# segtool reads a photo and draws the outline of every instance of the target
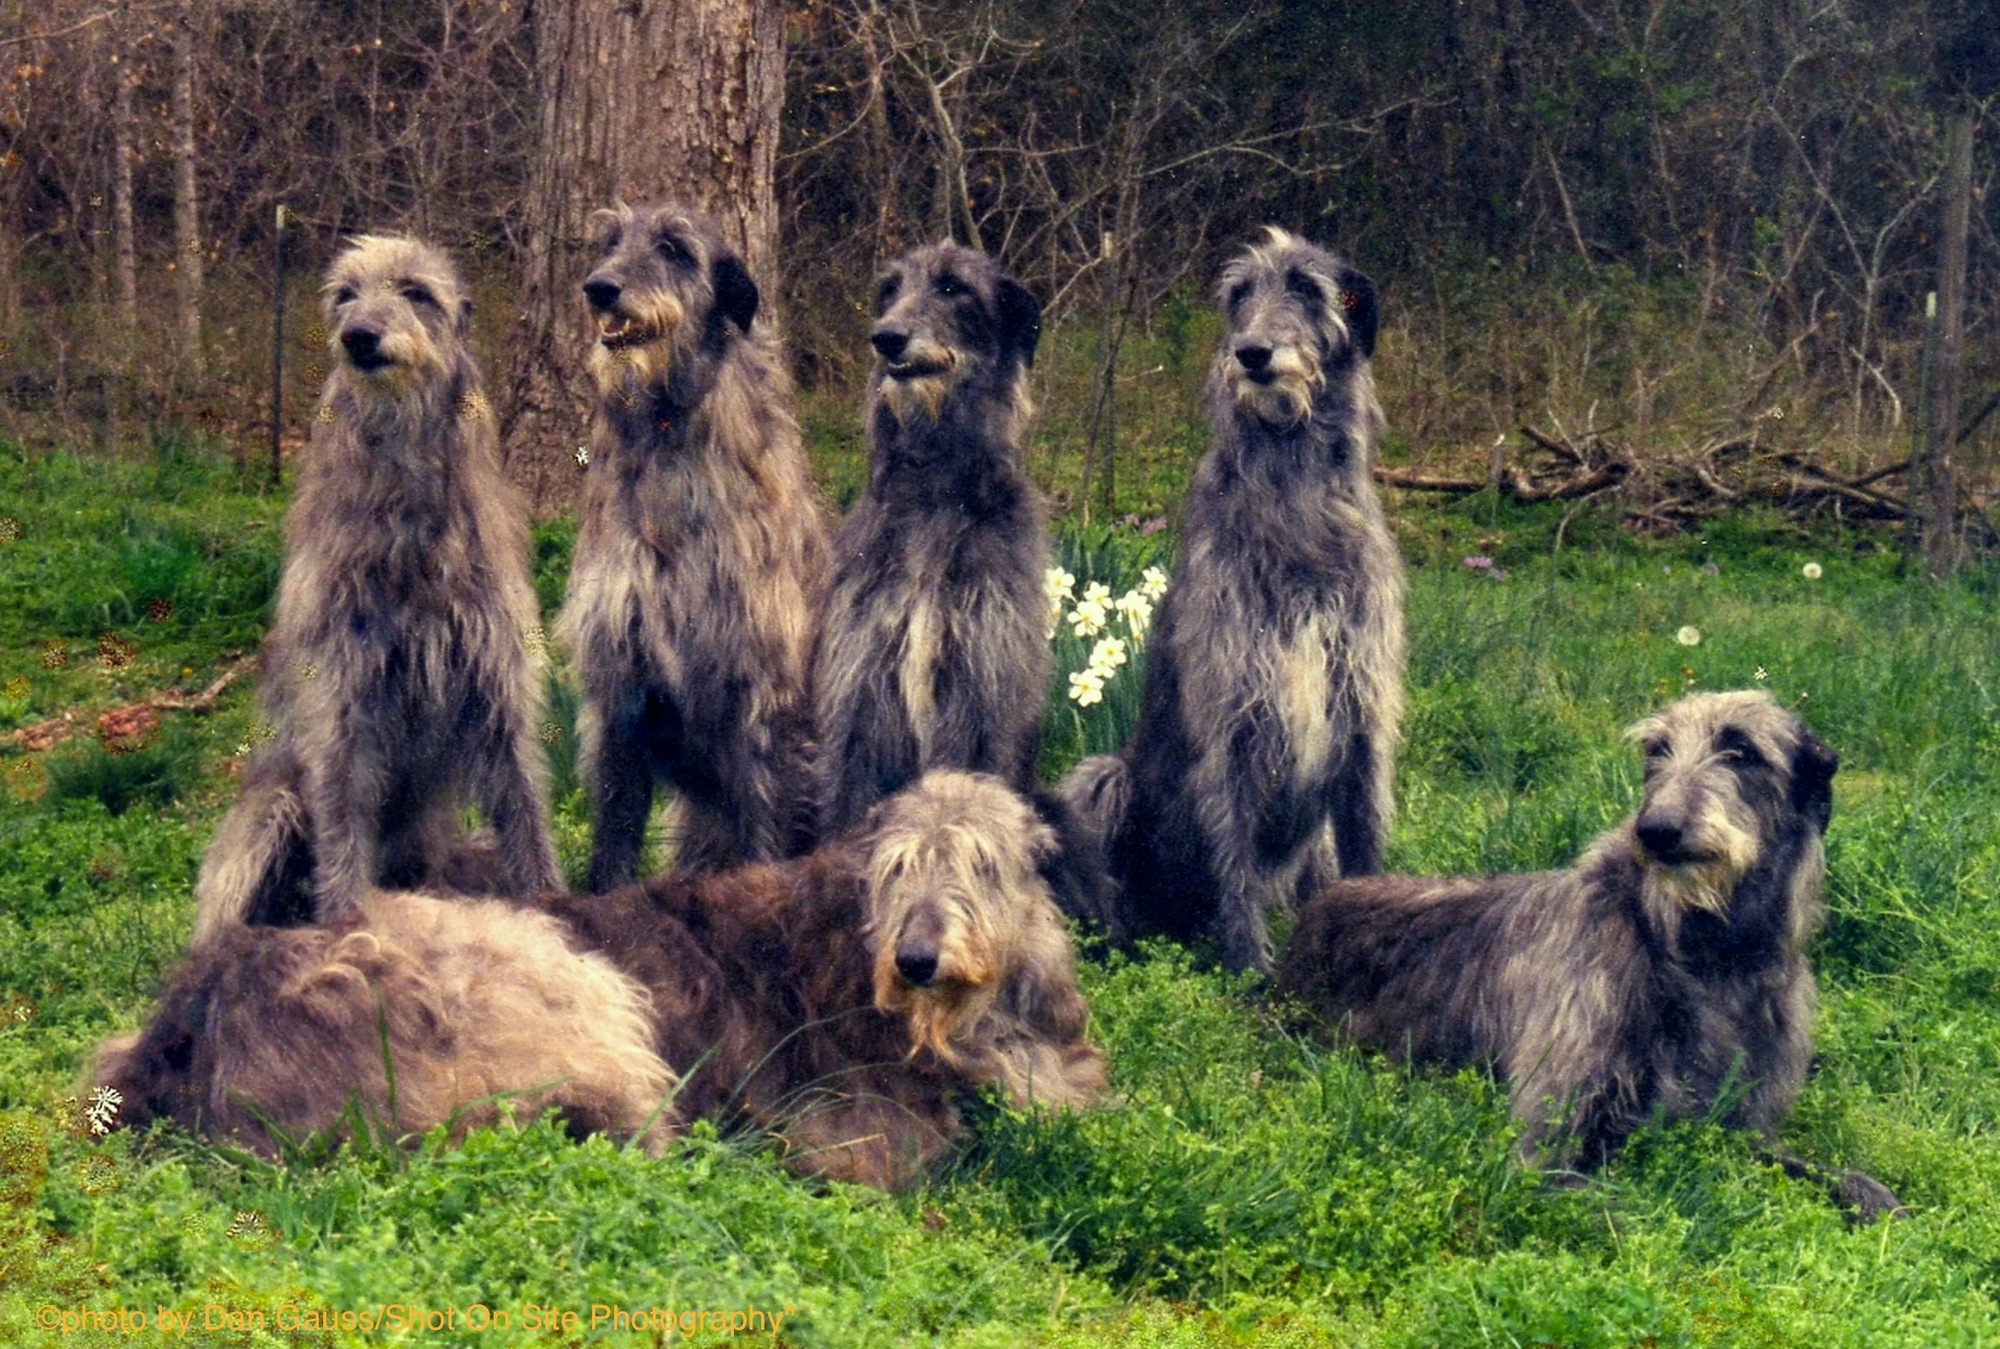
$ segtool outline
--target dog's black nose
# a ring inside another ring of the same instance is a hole
[[[906,332],[891,328],[879,328],[871,334],[870,343],[884,361],[895,362],[901,359],[908,348],[910,337]]]
[[[927,946],[907,944],[898,947],[895,962],[899,973],[909,984],[920,987],[927,985],[935,976],[938,965],[938,953]]]
[[[1672,862],[1680,859],[1683,853],[1684,835],[1682,827],[1674,821],[1657,817],[1642,816],[1635,826],[1635,832],[1642,847],[1650,854],[1661,861]]]
[[[378,360],[381,334],[378,330],[363,326],[345,328],[340,334],[340,342],[352,361],[365,368]]]
[[[582,288],[590,305],[597,311],[604,312],[611,310],[622,294],[622,287],[616,282],[594,276],[586,280]]]
[[[1263,371],[1269,366],[1273,353],[1272,348],[1262,345],[1246,344],[1237,347],[1235,353],[1236,358],[1246,371],[1254,373]]]

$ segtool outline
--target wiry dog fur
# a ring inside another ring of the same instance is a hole
[[[995,773],[1023,792],[1034,786],[1042,711],[1050,673],[1043,577],[1050,556],[1041,504],[1024,471],[1023,442],[1029,411],[1025,379],[1039,336],[1039,305],[992,258],[961,246],[938,243],[892,262],[879,280],[872,344],[877,352],[867,415],[871,460],[868,487],[836,539],[835,579],[813,667],[823,789],[822,828],[827,838],[858,825],[873,804],[932,768],[951,767]]]
[[[989,775],[934,773],[874,809],[861,833],[797,860],[693,877],[661,877],[608,895],[446,903],[414,895],[376,895],[361,913],[322,928],[235,930],[194,953],[145,1030],[104,1047],[95,1079],[123,1093],[122,1123],[168,1116],[188,1127],[269,1150],[258,1113],[295,1135],[335,1125],[352,1094],[380,1119],[389,1115],[378,1017],[387,1026],[401,1128],[422,1129],[494,1091],[520,1092],[523,1109],[560,1106],[574,1129],[640,1130],[672,1084],[668,1063],[686,1074],[672,1092],[675,1117],[751,1123],[775,1131],[798,1170],[890,1188],[907,1183],[948,1148],[958,1129],[955,1094],[991,1082],[1017,1104],[1088,1108],[1106,1088],[1104,1058],[1090,1043],[1067,932],[1043,873],[1058,861],[1056,839],[1030,805]]]
[[[493,1120],[504,1099],[528,1117],[555,1106],[574,1132],[641,1133],[657,1146],[668,1136],[673,1076],[654,1050],[646,993],[603,958],[576,953],[556,919],[497,900],[444,901],[419,895],[379,893],[326,925],[301,928],[232,927],[199,948],[176,974],[144,1030],[110,1041],[99,1052],[93,1081],[121,1093],[116,1122],[137,1127],[164,1117],[191,1131],[275,1156],[280,1149],[266,1122],[294,1141],[351,1123],[355,1106],[368,1127],[399,1136],[450,1121],[458,1131]]]
[[[605,897],[555,900],[554,909],[591,948],[601,950],[652,990],[661,1055],[685,1075],[677,1104],[685,1117],[749,1121],[776,1131],[799,1169],[891,1189],[906,1183],[948,1148],[958,1129],[952,1095],[970,1085],[995,1083],[1015,1102],[1081,1108],[1094,1104],[1106,1084],[1103,1056],[1084,1038],[1088,1009],[1078,989],[1069,938],[1041,871],[1057,856],[1056,840],[1027,803],[990,776],[936,771],[876,806],[859,833],[798,860],[695,879],[662,878]]]
[[[1186,500],[1180,556],[1148,642],[1145,691],[1135,737],[1121,754],[1085,760],[1063,787],[1072,809],[1102,832],[1130,925],[1187,939],[1213,926],[1230,969],[1269,968],[1267,917],[1327,878],[1379,871],[1392,811],[1392,770],[1403,700],[1403,567],[1372,483],[1372,458],[1382,419],[1368,366],[1377,328],[1374,285],[1347,264],[1277,229],[1226,267],[1218,290],[1229,326],[1207,385],[1213,439]]]
[[[829,569],[827,527],[792,412],[792,388],[767,325],[757,325],[758,289],[713,222],[671,204],[600,211],[603,256],[583,286],[602,333],[590,360],[599,393],[575,557],[560,630],[575,655],[584,696],[580,729],[585,771],[594,796],[595,829],[589,886],[598,892],[632,880],[657,779],[675,787],[684,806],[677,864],[690,872],[787,857],[811,845],[815,811],[811,760],[810,649]]]
[[[1279,989],[1360,1042],[1421,1061],[1492,1065],[1506,1077],[1530,1152],[1591,1167],[1652,1118],[1702,1116],[1737,1087],[1726,1122],[1776,1137],[1808,1068],[1815,984],[1803,949],[1822,919],[1823,838],[1837,758],[1806,726],[1759,690],[1689,696],[1632,728],[1645,750],[1646,786],[1639,812],[1602,836],[1565,872],[1476,878],[1379,877],[1337,882],[1303,907],[1278,975]],[[1870,1215],[1895,1208],[1894,1196],[1858,1172],[1836,1177],[1843,1198]]]
[[[197,887],[197,941],[235,925],[335,918],[353,909],[371,886],[463,885],[524,891],[555,886],[559,877],[544,810],[545,761],[537,738],[543,685],[525,643],[539,615],[528,569],[526,518],[500,471],[494,422],[467,345],[471,301],[445,256],[407,237],[364,236],[334,260],[323,290],[336,365],[323,390],[311,452],[287,524],[287,555],[265,654],[261,698],[278,736],[247,768],[242,797],[211,842]],[[468,799],[482,807],[498,841],[488,857],[456,840],[456,813]]]

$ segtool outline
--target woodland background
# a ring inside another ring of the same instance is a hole
[[[1044,378],[1043,481],[1082,513],[1169,509],[1192,447],[1164,447],[1151,410],[1198,382],[1203,294],[1221,256],[1270,221],[1342,250],[1383,284],[1391,330],[1379,363],[1407,485],[1614,496],[1641,530],[1676,530],[1754,497],[1900,524],[1910,511],[1899,466],[1931,445],[1958,447],[1968,485],[1945,516],[1981,544],[2000,362],[1992,341],[2000,257],[1991,208],[2000,22],[1980,0],[1787,0],[1741,5],[1652,0],[1177,3],[1059,0],[549,0],[0,0],[0,411],[14,435],[116,441],[166,417],[230,434],[249,458],[266,433],[275,212],[290,212],[288,436],[295,439],[319,372],[308,302],[316,272],[346,232],[397,226],[453,247],[485,288],[481,333],[515,472],[555,511],[573,486],[580,220],[613,196],[680,195],[721,214],[771,288],[805,386],[846,408],[865,365],[866,284],[879,259],[947,233],[998,252],[1048,303],[1055,361]],[[1953,195],[1967,204],[1960,336],[1949,278]],[[1963,191],[1951,192],[1953,137],[1962,138]],[[1927,295],[1943,288],[1943,316],[1926,325]]]

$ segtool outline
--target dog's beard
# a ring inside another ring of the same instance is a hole
[[[1756,863],[1761,848],[1754,824],[1735,817],[1734,811],[1723,809],[1702,814],[1695,822],[1686,846],[1687,859],[1668,863],[1650,853],[1633,837],[1634,858],[1644,871],[1649,892],[1679,911],[1699,910],[1727,920],[1735,889]]]
[[[1257,419],[1276,426],[1291,426],[1308,419],[1322,383],[1318,362],[1297,348],[1287,346],[1275,350],[1261,380],[1239,366],[1232,373],[1237,403]]]
[[[589,367],[601,395],[609,397],[624,391],[637,392],[663,382],[676,357],[676,340],[685,322],[685,310],[676,298],[662,296],[650,312],[635,315],[624,312],[595,316],[599,339],[590,352]]]
[[[428,344],[403,337],[390,336],[384,339],[378,347],[370,365],[363,366],[342,350],[338,369],[349,387],[360,399],[403,399],[421,391],[446,372]]]
[[[927,1048],[941,1061],[954,1066],[960,1066],[963,1050],[954,1044],[977,1019],[989,999],[982,997],[980,989],[965,984],[943,984],[911,992],[902,1010],[911,1032],[910,1057]]]
[[[944,401],[960,375],[961,359],[957,351],[936,343],[920,339],[912,341],[901,361],[884,363],[880,387],[882,396],[899,423],[906,424],[919,420],[935,423],[940,417]]]
[[[1645,871],[1645,885],[1658,900],[1678,912],[1698,910],[1724,920],[1728,919],[1731,899],[1740,874],[1725,857],[1670,866],[1662,864],[1641,850],[1639,861]]]
[[[976,1052],[971,1033],[994,1003],[995,971],[985,964],[940,977],[921,987],[907,982],[896,972],[892,946],[877,961],[874,983],[874,1005],[879,1012],[904,1018],[910,1033],[909,1057],[914,1058],[927,1048],[944,1063],[963,1069],[968,1055]]]

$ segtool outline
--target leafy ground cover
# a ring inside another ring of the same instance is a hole
[[[1873,1172],[1911,1204],[1907,1221],[1851,1230],[1820,1193],[1759,1162],[1745,1138],[1699,1122],[1646,1131],[1588,1188],[1557,1189],[1515,1163],[1502,1094],[1481,1074],[1412,1074],[1350,1051],[1302,1043],[1199,951],[1091,952],[1083,970],[1122,1108],[1055,1120],[974,1102],[970,1146],[920,1193],[893,1197],[788,1178],[753,1140],[697,1132],[663,1162],[597,1141],[578,1147],[534,1120],[451,1147],[373,1144],[270,1168],[170,1135],[95,1137],[72,1093],[90,1045],[136,1023],[188,935],[193,870],[259,729],[248,687],[236,686],[210,716],[172,715],[141,752],[111,753],[90,736],[90,718],[161,688],[199,689],[261,633],[275,576],[281,503],[242,489],[226,462],[171,436],[135,462],[0,453],[0,733],[77,711],[78,733],[43,755],[0,749],[0,1343],[109,1345],[173,1337],[158,1309],[195,1316],[185,1342],[211,1344],[769,1343],[746,1328],[591,1325],[591,1310],[763,1313],[792,1345],[1298,1346],[1995,1345],[2000,1334],[2000,630],[1991,568],[1939,590],[1909,581],[1864,539],[1804,536],[1752,520],[1656,548],[1591,523],[1482,501],[1396,510],[1411,569],[1409,706],[1392,865],[1426,872],[1558,866],[1637,801],[1638,763],[1620,728],[1681,691],[1760,684],[1799,708],[1844,756],[1829,844],[1831,921],[1813,949],[1823,988],[1817,1064],[1785,1140],[1796,1152]],[[1135,709],[1144,651],[1136,641],[1089,705],[1069,696],[1102,636],[1069,618],[1094,580],[1117,599],[1170,559],[1170,536],[1133,526],[1064,532],[1073,597],[1057,612],[1047,771],[1118,742]],[[587,836],[561,699],[552,715],[563,861],[580,868]],[[536,536],[543,603],[559,597],[570,535],[557,523]],[[61,1324],[80,1310],[145,1315],[144,1329]]]

